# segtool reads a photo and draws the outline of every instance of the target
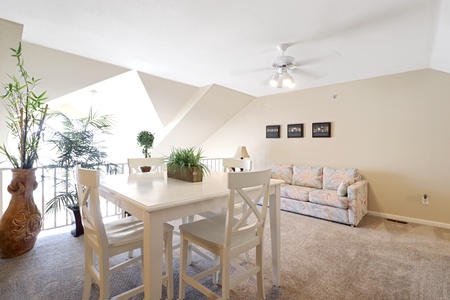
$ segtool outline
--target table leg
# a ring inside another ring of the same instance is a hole
[[[162,279],[163,244],[163,222],[156,217],[148,213],[146,213],[144,217],[144,245],[143,252],[144,265],[143,278],[145,298],[147,300],[161,299]]]
[[[280,263],[281,263],[280,256],[281,233],[280,224],[280,185],[276,185],[275,190],[275,194],[270,195],[269,203],[270,223],[271,236],[272,258],[272,273],[273,285],[278,287],[280,280],[280,270],[281,272]]]

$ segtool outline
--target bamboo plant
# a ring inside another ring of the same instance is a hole
[[[38,160],[38,153],[39,145],[43,135],[45,119],[47,115],[48,105],[43,103],[46,99],[46,91],[39,94],[35,94],[35,89],[41,80],[30,76],[24,67],[24,61],[22,58],[22,47],[20,42],[17,49],[10,48],[13,53],[12,56],[17,59],[17,66],[19,70],[19,76],[9,76],[12,82],[3,85],[5,92],[1,97],[4,106],[7,112],[6,125],[13,137],[19,140],[17,145],[18,154],[13,154],[4,144],[0,146],[0,153],[5,155],[15,169],[32,169]]]

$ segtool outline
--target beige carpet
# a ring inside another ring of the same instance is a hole
[[[272,287],[270,264],[270,242],[269,227],[266,228],[265,281],[266,299],[327,299],[450,299],[450,230],[421,225],[396,223],[372,216],[366,216],[357,228],[290,213],[282,211],[282,255],[281,288]],[[34,249],[25,255],[14,259],[0,260],[0,299],[81,299],[83,287],[83,238],[74,238],[67,232],[60,234],[39,238]],[[140,269],[130,267],[115,275],[112,280],[112,295],[116,294],[140,283]],[[244,300],[257,298],[254,284],[250,281],[234,289],[231,299]],[[186,299],[206,299],[189,288]],[[203,262],[199,256],[194,256],[194,263],[191,271],[201,267]],[[178,279],[178,251],[174,250],[175,275]],[[91,299],[98,299],[98,288],[94,285]],[[133,299],[143,299],[142,294]]]

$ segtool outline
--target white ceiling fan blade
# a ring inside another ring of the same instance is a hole
[[[264,71],[271,71],[271,68],[252,68],[252,69],[234,70],[231,71],[231,74],[234,76],[244,75],[252,73],[256,73]]]
[[[301,77],[301,80],[307,80],[311,81],[320,79],[328,75],[328,73],[314,70],[310,70],[303,68],[299,68],[292,70],[292,72],[296,77]]]
[[[330,53],[328,54],[323,55],[306,59],[301,60],[294,62],[295,67],[300,67],[309,65],[314,64],[328,63],[331,62],[336,61],[341,58],[342,58],[342,54],[334,50],[330,50]]]

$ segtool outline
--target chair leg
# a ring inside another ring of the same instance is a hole
[[[192,262],[192,251],[193,251],[191,246],[189,244],[188,246],[187,258],[186,261],[187,265],[190,265]],[[195,221],[195,216],[193,215],[186,217],[182,219],[182,224],[189,223]]]
[[[104,257],[102,256],[98,258],[99,262],[100,274],[100,279],[98,284],[100,288],[100,300],[105,300],[109,299],[109,294],[110,292],[109,287],[109,283],[111,279],[111,273],[109,269],[109,257]]]
[[[222,252],[221,262],[222,266],[221,271],[222,274],[221,279],[222,299],[229,299],[230,297],[230,258],[228,257],[224,257],[224,255]]]
[[[101,300],[105,300],[109,299],[110,293],[110,278],[109,261],[109,257],[99,257],[99,268],[100,268],[99,272],[100,276],[99,285],[100,291],[100,295],[99,299]]]
[[[180,275],[179,282],[179,300],[183,300],[185,297],[185,292],[187,284],[186,284],[185,280],[185,276],[187,276],[187,267],[188,249],[189,245],[188,241],[183,239],[183,235],[181,234],[180,239],[181,237],[180,244],[180,272],[179,277]]]
[[[213,284],[218,284],[219,282],[219,277],[220,271],[218,271],[213,274]],[[216,255],[214,255],[213,260],[213,265],[215,266],[219,264],[220,262],[220,257]]]
[[[168,299],[172,300],[174,296],[174,289],[173,285],[174,281],[173,276],[173,253],[172,246],[173,232],[171,231],[168,233],[166,233],[164,244],[165,250],[166,273],[168,275],[167,292],[167,299]]]
[[[250,256],[248,251],[247,251],[244,253],[245,257],[245,262],[250,262]]]
[[[83,296],[82,300],[88,300],[90,297],[91,290],[93,279],[90,269],[93,264],[93,252],[89,247],[85,247],[85,276],[84,283]]]
[[[259,265],[259,271],[257,274],[257,285],[258,299],[265,299],[264,283],[263,274],[263,267],[262,265],[263,261],[262,256],[263,258],[263,247],[261,243],[256,247],[256,263],[258,267]]]

